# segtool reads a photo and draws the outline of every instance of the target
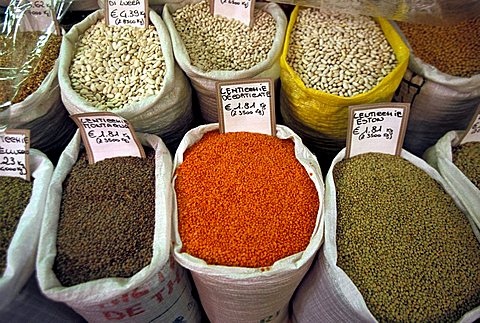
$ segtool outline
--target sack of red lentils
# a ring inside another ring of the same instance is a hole
[[[237,322],[285,322],[289,316],[289,303],[292,295],[307,271],[322,241],[323,233],[322,216],[324,191],[321,170],[315,157],[302,143],[299,137],[285,126],[277,125],[276,137],[262,134],[243,132],[220,134],[218,124],[209,124],[192,129],[186,134],[175,155],[173,180],[176,194],[174,214],[174,255],[180,264],[190,270],[206,314],[211,322],[227,322],[233,319]]]
[[[423,158],[442,175],[444,179],[456,193],[464,206],[468,211],[476,225],[480,228],[480,210],[479,206],[480,196],[480,180],[478,171],[480,163],[480,143],[476,142],[465,143],[461,145],[457,145],[463,132],[461,131],[450,131],[443,136],[436,144],[425,151]]]
[[[31,148],[29,156],[31,173],[33,182],[28,182],[22,179],[14,177],[0,177],[0,213],[2,218],[1,222],[0,253],[0,309],[5,308],[18,294],[24,286],[34,271],[41,224],[44,213],[47,193],[53,170],[53,165],[44,154],[37,150]]]
[[[480,18],[476,17],[453,25],[440,26],[399,23],[395,26],[411,50],[411,56],[407,71],[395,94],[394,101],[401,102],[407,102],[411,104],[408,126],[404,144],[405,148],[418,156],[422,156],[426,149],[434,145],[446,133],[453,130],[466,128],[480,102],[480,61],[477,56],[480,51]]]
[[[70,114],[104,111],[114,112],[128,120],[137,131],[159,135],[170,148],[175,148],[192,123],[193,119],[191,89],[187,79],[174,60],[169,33],[162,20],[153,10],[149,11],[150,28],[123,27],[107,27],[104,22],[104,10],[97,10],[75,26],[65,35],[60,53],[59,80],[63,102]]]
[[[381,102],[390,102],[404,74],[408,64],[409,50],[393,27],[385,19],[351,15],[321,9],[296,6],[290,17],[282,55],[280,59],[281,69],[280,75],[282,86],[280,96],[280,108],[285,124],[293,129],[309,147],[323,156],[327,155],[330,161],[344,147],[347,133],[348,106]]]
[[[89,165],[78,132],[62,154],[52,177],[40,239],[37,261],[37,275],[41,290],[50,299],[65,303],[90,322],[118,321],[123,322],[200,322],[201,317],[198,305],[192,295],[192,290],[187,271],[178,265],[173,258],[170,247],[171,239],[172,190],[170,182],[171,166],[171,155],[160,138],[154,135],[137,133],[146,153],[146,158],[130,157],[109,158]]]
[[[255,8],[253,26],[250,28],[238,21],[211,15],[209,9],[209,2],[205,0],[186,0],[180,4],[170,3],[166,4],[162,13],[163,18],[171,35],[175,57],[179,65],[188,76],[197,95],[203,119],[208,122],[218,122],[216,82],[238,80],[250,78],[270,78],[277,81],[280,71],[279,60],[285,34],[287,19],[282,9],[276,3],[256,3]]]
[[[456,194],[436,170],[419,158],[403,149],[400,156],[376,153],[362,154],[345,160],[345,148],[335,158],[326,177],[325,210],[325,241],[311,269],[297,291],[292,303],[294,322],[372,322],[383,321],[424,322],[429,321],[472,322],[480,317],[480,233]]]
[[[29,13],[26,6],[13,3],[7,9],[4,24],[1,25],[0,39],[3,45],[0,51],[0,105],[8,101],[11,103],[8,113],[8,123],[10,128],[22,128],[30,129],[31,137],[31,147],[38,149],[45,153],[63,149],[74,134],[75,124],[70,120],[61,100],[57,77],[58,69],[58,57],[62,36],[55,33],[51,20],[39,25],[37,18]],[[60,10],[58,14],[59,20],[63,14]]]

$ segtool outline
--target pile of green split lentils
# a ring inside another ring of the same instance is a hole
[[[462,172],[476,187],[480,189],[480,142],[469,142],[453,148],[452,154],[453,162]]]
[[[16,177],[0,177],[0,276],[6,268],[7,262],[7,251],[21,217],[30,200],[32,188],[32,183]]]
[[[337,232],[338,266],[344,270],[358,288],[372,314],[381,322],[450,322],[458,320],[464,313],[480,305],[480,245],[467,218],[457,207],[452,198],[427,173],[401,157],[377,153],[368,153],[342,161],[334,167],[334,178],[337,191]]]
[[[57,254],[53,269],[62,286],[70,286],[97,279],[109,277],[130,277],[149,264],[152,258],[155,221],[155,152],[151,149],[146,148],[146,158],[130,157],[121,157],[105,159],[94,164],[89,164],[85,153],[82,153],[64,183],[57,238]]]

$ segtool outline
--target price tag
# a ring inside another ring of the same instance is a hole
[[[145,158],[145,152],[129,122],[121,117],[112,113],[102,112],[96,113],[87,113],[72,115],[71,117],[79,127],[82,139],[87,151],[88,160],[92,164],[105,159],[109,158],[129,156]]]
[[[240,131],[261,133],[271,135],[275,135],[276,131],[275,128],[274,87],[271,79],[251,79],[234,82],[218,82],[216,85],[220,128],[221,133],[232,132],[242,132]]]
[[[22,19],[22,31],[46,31],[51,26],[54,21],[54,12],[50,5],[50,0],[34,0],[36,1],[30,0],[31,7],[26,11],[26,19]]]
[[[469,125],[464,133],[463,137],[460,141],[460,145],[468,142],[475,142],[480,141],[480,104]]]
[[[255,0],[210,0],[210,13],[213,15],[217,15],[225,17],[231,19],[239,20],[246,25],[251,27],[254,21],[253,16],[254,14]]]
[[[0,134],[0,176],[15,177],[19,177],[24,179],[30,181],[29,149],[30,147],[30,130],[26,129],[7,129],[4,133]]]
[[[111,26],[127,26],[142,27],[146,28],[148,25],[148,0],[105,0],[105,17],[106,25]]]
[[[347,145],[346,158],[365,153],[372,152],[376,152],[394,155],[399,155],[402,147],[408,119],[410,103],[381,103],[380,104],[362,105],[350,107],[349,126],[347,134]]]

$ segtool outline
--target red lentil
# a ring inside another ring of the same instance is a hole
[[[215,132],[206,133],[202,139],[185,152],[184,161],[175,172],[177,176],[175,186],[178,204],[179,231],[183,244],[183,252],[204,260],[209,264],[258,268],[270,266],[277,260],[302,251],[307,247],[314,229],[319,206],[318,194],[313,182],[309,177],[305,169],[294,156],[294,142],[266,135],[242,132],[222,134]]]

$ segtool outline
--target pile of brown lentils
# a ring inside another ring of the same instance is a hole
[[[452,198],[428,174],[401,157],[376,153],[370,153],[353,157],[335,165],[334,178],[337,191],[337,232],[338,266],[344,270],[360,291],[369,309],[379,322],[455,322],[466,312],[480,305],[480,246],[465,215],[457,208]]]
[[[94,164],[89,164],[85,153],[82,153],[64,183],[57,238],[57,254],[53,269],[62,286],[70,286],[97,279],[109,277],[130,277],[149,264],[152,257],[155,220],[155,151],[145,147],[147,157],[143,159],[136,157],[121,157],[105,159]]]
[[[32,188],[32,183],[16,177],[0,177],[0,277],[6,268],[7,262],[7,251],[21,217],[30,200]]]
[[[480,142],[469,142],[453,148],[452,154],[453,162],[462,172],[476,187],[480,189]]]
[[[414,54],[425,62],[436,67],[441,71],[448,74],[461,77],[470,77],[480,73],[480,61],[479,57],[480,49],[480,16],[472,19],[463,21],[454,25],[431,25],[415,24],[403,22],[398,22],[399,27],[405,35],[413,50]]]
[[[270,266],[278,260],[302,251],[307,247],[314,229],[319,208],[319,200],[316,188],[305,169],[295,157],[293,142],[262,134],[241,132],[221,134],[217,132],[210,132],[185,152],[184,161],[177,169],[175,186],[178,204],[179,231],[183,245],[183,252],[204,260],[209,264],[257,268]]]

